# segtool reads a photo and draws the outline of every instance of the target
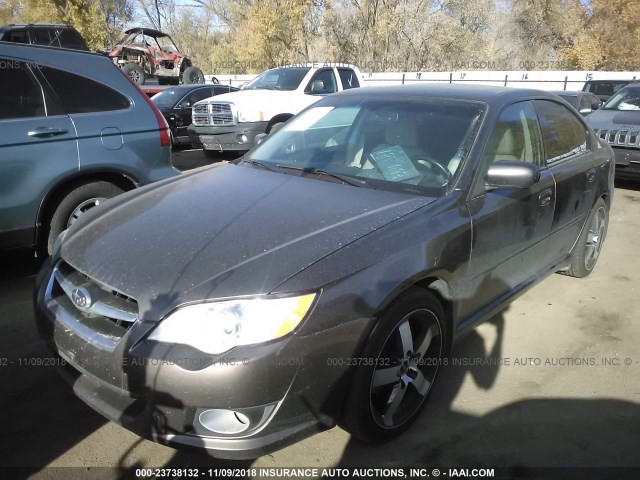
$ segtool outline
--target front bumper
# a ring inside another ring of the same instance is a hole
[[[612,146],[615,156],[616,176],[621,177],[631,177],[636,178],[640,177],[640,149],[622,148]]]
[[[254,145],[256,135],[265,132],[269,122],[241,122],[235,125],[222,127],[210,126],[200,126],[190,125],[187,130],[189,136],[192,144],[196,148],[221,152],[224,151],[249,151]]]
[[[355,339],[365,323],[355,322],[325,333],[299,338],[295,335],[263,345],[236,348],[222,355],[212,356],[177,345],[167,345],[145,340],[158,322],[136,321],[117,342],[104,342],[92,329],[88,335],[85,330],[94,320],[85,321],[73,312],[64,293],[56,296],[52,264],[46,263],[37,278],[35,305],[38,332],[48,347],[66,362],[60,371],[81,399],[100,414],[145,438],[170,446],[205,449],[212,457],[238,459],[256,458],[335,425],[342,406],[348,371],[334,367],[327,372],[327,356],[352,356]],[[203,414],[224,411],[238,412],[250,425],[242,432],[215,432],[205,426]]]

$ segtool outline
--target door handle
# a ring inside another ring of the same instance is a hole
[[[552,190],[550,189],[546,189],[539,194],[539,201],[541,206],[545,206],[549,204],[551,202],[552,196]]]
[[[57,128],[49,127],[40,127],[28,132],[28,135],[31,137],[46,138],[61,135],[66,133],[69,131],[66,129]]]
[[[596,177],[596,170],[597,169],[593,168],[587,171],[587,181],[588,183],[592,183],[595,181]]]

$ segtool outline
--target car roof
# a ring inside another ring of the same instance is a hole
[[[603,84],[612,83],[633,83],[640,82],[639,80],[635,79],[606,79],[602,80],[589,80],[584,83],[586,84],[590,84],[599,83]]]
[[[7,56],[15,58],[18,60],[26,60],[34,62],[40,62],[44,65],[51,63],[59,63],[61,58],[66,58],[69,54],[78,55],[84,55],[83,62],[86,62],[88,67],[94,62],[106,62],[113,63],[111,59],[102,54],[85,50],[73,49],[69,48],[10,42],[0,40],[0,53]]]
[[[12,24],[0,26],[0,32],[4,32],[12,30],[28,28],[67,28],[71,29],[72,27],[66,24],[42,23],[32,23],[28,24]]]
[[[125,34],[129,35],[129,34],[138,32],[151,37],[160,37],[169,36],[167,33],[157,30],[149,28],[141,27],[135,27],[125,31]]]
[[[223,84],[203,83],[205,84],[193,84],[174,86],[168,88],[163,90],[164,91],[170,90],[181,91],[187,91],[195,89],[202,87],[222,87],[226,88],[237,89],[237,87],[235,87]]]
[[[588,94],[591,92],[577,91],[556,90],[548,91],[557,95],[577,96],[580,95]]]
[[[416,84],[412,85],[374,86],[351,89],[334,94],[336,96],[363,96],[368,95],[387,96],[391,95],[402,96],[422,96],[436,98],[453,98],[462,100],[477,101],[492,104],[506,104],[519,99],[534,97],[553,99],[558,98],[553,94],[541,90],[479,85],[447,84]]]

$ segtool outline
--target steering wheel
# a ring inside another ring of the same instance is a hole
[[[449,183],[453,177],[453,175],[449,169],[437,161],[433,159],[427,157],[423,157],[416,160],[417,163],[423,162],[428,163],[431,170],[438,170],[435,172],[444,176],[446,180],[443,184],[444,185]],[[435,167],[433,169],[430,167]]]

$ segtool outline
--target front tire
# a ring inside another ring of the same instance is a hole
[[[68,192],[57,206],[53,212],[48,223],[47,249],[49,256],[52,252],[55,241],[61,232],[69,227],[84,213],[92,208],[117,195],[123,193],[123,190],[113,184],[106,182],[92,182],[78,187]]]
[[[589,275],[593,270],[598,259],[607,233],[609,215],[604,201],[601,197],[593,207],[588,217],[582,232],[575,246],[571,258],[571,263],[566,273],[567,275],[578,278],[583,278]]]
[[[265,133],[269,134],[273,133],[279,129],[283,126],[285,122],[278,122],[268,126]]]
[[[401,295],[382,316],[367,342],[362,356],[363,362],[355,368],[343,415],[343,426],[355,437],[366,442],[383,441],[397,436],[410,426],[425,405],[437,376],[440,366],[449,353],[444,312],[437,298],[425,289],[413,287]]]

